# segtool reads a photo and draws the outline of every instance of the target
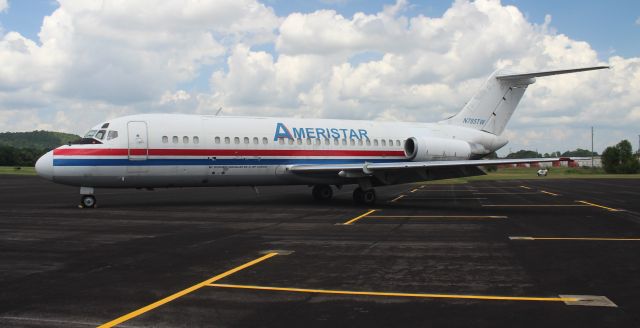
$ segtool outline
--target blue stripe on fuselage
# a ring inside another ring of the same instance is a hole
[[[53,159],[53,166],[158,166],[181,165],[214,165],[218,166],[231,165],[279,165],[302,164],[353,164],[369,162],[369,163],[394,162],[403,162],[407,159],[381,159],[379,158],[371,159],[290,159],[286,158],[282,159],[275,159],[271,158],[263,159],[218,159],[214,160],[210,159],[164,159],[131,160],[125,158],[121,159]]]

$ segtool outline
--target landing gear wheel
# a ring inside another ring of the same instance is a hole
[[[83,195],[81,199],[81,207],[86,208],[94,208],[96,205],[96,198],[92,195]]]
[[[369,189],[371,190],[364,191],[363,194],[363,203],[367,205],[371,205],[375,204],[376,200],[377,200],[376,193],[374,189]]]
[[[328,200],[332,198],[333,192],[331,186],[327,185],[315,185],[312,190],[312,194],[315,199],[320,201],[324,201]]]
[[[360,204],[371,205],[375,204],[377,197],[374,189],[371,189],[364,191],[359,187],[354,190],[353,195],[353,199],[356,204]]]

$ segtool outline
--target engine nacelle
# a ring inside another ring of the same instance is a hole
[[[423,161],[446,160],[460,160],[469,159],[472,154],[472,147],[468,142],[460,140],[428,137],[426,138],[419,138],[411,137],[406,140],[404,144],[404,152],[406,157],[412,161]]]

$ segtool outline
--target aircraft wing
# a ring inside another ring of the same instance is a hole
[[[464,160],[442,161],[401,162],[373,163],[351,164],[307,165],[294,165],[289,167],[289,171],[294,173],[333,172],[361,172],[365,174],[370,174],[381,171],[397,171],[436,168],[449,168],[472,167],[492,165],[549,162],[562,160],[559,158],[528,158],[526,159],[501,159],[479,160]]]

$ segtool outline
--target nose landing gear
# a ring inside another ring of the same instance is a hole
[[[80,204],[77,206],[80,208],[95,208],[96,206],[96,199],[94,195],[93,196],[94,191],[94,187],[81,187],[80,189],[81,199]]]
[[[84,208],[94,208],[96,205],[96,198],[92,195],[85,195],[81,197],[81,203],[79,206],[79,207]]]

